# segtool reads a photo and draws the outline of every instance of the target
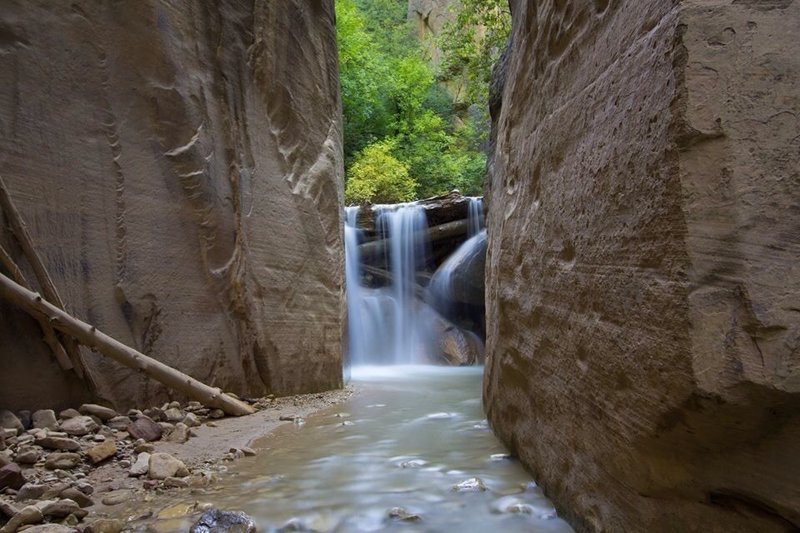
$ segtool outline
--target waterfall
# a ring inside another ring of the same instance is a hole
[[[345,234],[346,256],[346,274],[348,309],[349,359],[353,365],[366,364],[413,364],[421,361],[420,353],[425,339],[415,313],[417,285],[416,272],[426,263],[426,234],[427,224],[424,209],[416,204],[405,204],[397,206],[377,206],[376,224],[379,236],[387,237],[389,245],[385,249],[391,277],[391,286],[382,288],[370,288],[362,285],[358,248],[360,231],[356,228],[357,207],[347,208]]]
[[[476,235],[484,228],[483,211],[483,199],[479,197],[468,197],[468,236],[471,237]]]

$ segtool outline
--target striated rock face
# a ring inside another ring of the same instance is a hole
[[[343,310],[343,254],[341,240],[342,171],[337,63],[332,0],[181,2],[61,2],[10,0],[0,6],[0,171],[69,310],[118,339],[201,380],[244,395],[294,393],[340,387]],[[49,356],[35,322],[0,301],[0,341],[4,364],[0,373],[0,405],[33,407],[80,403],[84,385],[61,372]],[[89,352],[85,354],[99,394],[120,406],[157,401],[166,392],[156,383]],[[0,239],[25,270],[29,280],[35,279],[5,227]]]
[[[795,37],[800,20],[800,1],[627,0],[607,1],[512,1],[514,25],[501,110],[496,115],[496,144],[490,188],[487,271],[487,361],[484,398],[492,427],[532,471],[566,517],[581,531],[784,531],[800,525],[800,211],[800,64]]]

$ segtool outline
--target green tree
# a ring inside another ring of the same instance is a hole
[[[442,53],[442,59],[439,76],[441,80],[448,81],[462,76],[466,78],[467,88],[467,101],[472,104],[476,104],[486,107],[488,100],[488,90],[491,79],[492,68],[502,53],[511,28],[511,19],[507,0],[461,0],[460,5],[453,19],[445,25],[437,43]]]
[[[409,174],[408,166],[392,155],[393,143],[389,141],[380,141],[365,147],[357,156],[349,171],[345,194],[346,202],[350,204],[373,203],[393,203],[409,201],[415,198],[417,184]]]

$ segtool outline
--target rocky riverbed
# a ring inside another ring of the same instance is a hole
[[[128,526],[121,510],[132,501],[142,502],[139,515],[147,515],[147,501],[161,494],[190,490],[199,493],[214,484],[226,471],[228,464],[238,458],[256,454],[249,444],[284,423],[301,423],[304,416],[346,400],[352,393],[351,389],[280,398],[268,397],[247,401],[258,410],[254,415],[227,419],[222,411],[207,408],[197,402],[173,402],[143,410],[131,410],[123,414],[101,405],[85,404],[76,409],[27,411],[0,411],[0,533],[59,533],[63,532],[104,533],[124,531]]]

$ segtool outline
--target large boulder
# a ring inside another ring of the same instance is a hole
[[[601,1],[512,0],[513,29],[500,110],[495,104],[496,140],[489,194],[487,277],[487,357],[484,398],[492,428],[526,464],[566,518],[580,531],[786,531],[800,526],[800,312],[800,136],[800,58],[796,46],[800,1],[619,0]]]
[[[342,386],[343,250],[340,236],[343,180],[338,72],[332,0],[179,2],[172,6],[157,0],[125,2],[10,0],[0,2],[0,101],[0,173],[68,310],[122,342],[203,381],[246,397],[316,391]],[[0,302],[0,339],[4,363],[0,378],[0,405],[13,409],[86,403],[86,385],[54,363],[37,323],[6,302]],[[116,363],[84,349],[83,353],[100,397],[119,409],[167,400],[167,389]],[[3,223],[0,241],[21,265],[27,264]],[[48,90],[57,79],[58,92]]]
[[[487,239],[486,232],[480,232],[463,243],[437,270],[430,281],[429,288],[435,300],[445,306],[450,303],[484,306],[485,281],[485,261],[487,246]]]

